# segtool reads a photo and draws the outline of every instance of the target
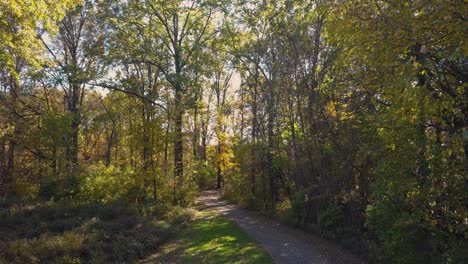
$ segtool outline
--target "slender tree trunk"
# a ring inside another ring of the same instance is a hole
[[[15,167],[14,158],[15,160],[15,150],[16,144],[14,140],[13,140],[11,141],[10,141],[7,153],[7,166],[6,170],[7,186],[7,193],[13,193],[14,189],[15,177],[14,173]]]
[[[158,175],[156,173],[155,162],[157,165],[160,161],[160,157],[161,151],[158,150],[157,153],[157,158],[156,163],[155,161],[153,156],[152,155],[151,162],[151,168],[152,174],[153,196],[154,205],[156,208],[157,204],[157,180],[156,176]],[[156,140],[155,139],[155,133],[152,133],[152,143],[153,145],[157,145],[157,143],[160,143]]]
[[[272,205],[272,209],[274,210],[277,197],[277,190],[276,173],[273,168],[273,162],[274,140],[274,127],[275,115],[273,107],[273,87],[270,87],[269,91],[268,100],[268,111],[267,130],[268,135],[267,136],[268,140],[267,161],[267,168],[269,180],[270,190],[270,197]]]
[[[54,178],[57,174],[57,147],[54,141],[52,148],[52,171]]]
[[[183,136],[182,132],[183,120],[183,102],[182,79],[181,81],[182,73],[182,58],[180,53],[181,49],[179,41],[178,15],[176,13],[173,17],[173,23],[174,27],[173,34],[173,44],[174,52],[173,57],[174,61],[175,73],[174,87],[175,93],[175,106],[174,129],[174,158],[175,174],[174,176],[177,181],[177,185],[181,188],[184,182],[183,175],[184,171],[183,154]],[[177,201],[176,191],[174,189],[174,197]]]
[[[257,85],[255,82],[252,106],[252,131],[251,129],[252,143],[253,145],[251,151],[251,155],[252,159],[251,164],[251,172],[250,170],[251,178],[251,192],[254,198],[256,197],[256,182],[257,150],[257,111]]]
[[[79,128],[81,116],[80,115],[80,110],[78,109],[79,103],[80,93],[80,89],[79,85],[75,83],[70,83],[72,92],[70,96],[72,97],[68,99],[68,110],[71,117],[70,132],[67,149],[66,156],[69,177],[73,177],[77,176],[78,160],[78,148]]]
[[[206,161],[207,159],[207,155],[206,151],[207,145],[207,137],[205,131],[202,136],[201,145],[201,160]]]
[[[192,136],[193,144],[192,142],[193,148],[193,154],[196,161],[200,160],[200,154],[201,150],[200,143],[200,136],[199,123],[199,119],[198,106],[196,106],[194,112],[194,128]]]
[[[148,110],[145,103],[144,103],[142,107],[142,115],[143,133],[142,138],[143,136],[143,146],[142,150],[143,160],[143,169],[146,174],[148,168],[150,164],[150,155],[151,153],[149,139],[149,115]]]
[[[207,147],[207,142],[208,126],[208,122],[205,121],[206,116],[203,116],[203,118],[201,118],[201,145],[200,156],[201,160],[206,161],[207,159],[207,155],[206,151]],[[205,114],[208,115],[207,111]]]
[[[0,178],[1,189],[4,195],[8,194],[7,193],[6,185],[7,183],[6,159],[6,143],[3,139],[0,146],[0,166],[1,180]]]
[[[174,159],[175,173],[174,177],[175,177],[176,184],[179,188],[183,186],[183,173],[184,167],[183,160],[183,146],[182,123],[182,104],[181,99],[182,101],[181,90],[177,90],[175,98],[175,106],[174,131],[175,136],[174,143]],[[174,195],[177,201],[176,190],[174,190]]]
[[[135,155],[135,150],[134,143],[133,141],[130,145],[130,162],[131,164],[134,168],[136,171],[136,162],[134,157]],[[133,113],[131,106],[129,109],[129,130],[133,132],[134,127],[131,116],[132,116],[132,111]]]
[[[111,162],[111,157],[112,147],[113,147],[116,130],[116,127],[114,122],[111,132],[111,133],[108,139],[106,150],[105,159],[105,164],[107,168],[110,164]]]
[[[6,182],[5,187],[5,195],[14,194],[15,174],[15,156],[16,142],[14,136],[19,133],[17,125],[16,127],[15,125],[13,138],[9,139],[8,148],[6,154],[6,164],[5,175]],[[14,122],[14,116],[16,112],[16,108],[19,85],[13,77],[14,76],[10,76],[10,80],[11,106],[11,117],[13,118],[12,122]]]
[[[217,163],[217,187],[215,188],[219,189],[222,188],[222,152],[222,148],[221,144],[222,144],[219,139],[219,137],[218,136],[217,154],[218,158]]]

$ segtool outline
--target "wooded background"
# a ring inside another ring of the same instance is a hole
[[[236,202],[268,213],[339,242],[378,263],[466,263],[467,234],[467,154],[468,150],[467,105],[468,78],[466,3],[460,0],[312,1],[280,0],[251,1],[167,0],[4,1],[0,0],[0,146],[1,196],[5,199],[69,199],[100,203],[121,200],[130,203],[147,203],[159,208],[191,205],[199,189],[222,188],[226,197]]]

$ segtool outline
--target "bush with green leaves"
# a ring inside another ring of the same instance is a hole
[[[198,170],[194,172],[194,176],[196,181],[198,185],[201,189],[214,189],[216,186],[216,176],[217,178],[216,172],[213,166],[209,166],[208,164],[201,163],[203,164],[199,164],[198,169]]]
[[[106,167],[101,163],[90,166],[86,175],[82,179],[80,189],[80,198],[86,201],[92,201],[105,203],[121,199],[130,202],[135,202],[144,199],[146,195],[146,187],[145,187],[143,175],[136,173],[135,170],[129,167],[120,168],[112,165]]]
[[[63,178],[52,178],[46,179],[44,183],[41,184],[38,190],[38,196],[43,199],[48,200],[54,200],[56,201],[69,198],[73,198],[79,194],[80,190],[81,179],[78,177],[65,177]]]

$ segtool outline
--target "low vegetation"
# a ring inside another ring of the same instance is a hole
[[[270,256],[250,239],[246,233],[238,226],[229,220],[211,211],[198,212],[194,222],[189,225],[189,227],[178,234],[168,244],[164,245],[159,253],[148,259],[146,263],[184,263],[188,264],[193,263],[234,263],[245,264],[249,263],[256,264],[267,264],[272,263]]]
[[[174,230],[180,227],[179,217],[174,217],[170,214],[163,220],[157,220],[153,217],[145,216],[135,208],[118,202],[106,204],[76,204],[64,201],[59,203],[52,202],[30,205],[14,206],[3,208],[0,217],[2,221],[0,228],[0,262],[13,263],[131,263],[152,253],[171,236]]]
[[[0,231],[0,263],[55,263],[59,264],[92,263],[153,263],[157,260],[166,263],[272,263],[268,255],[254,243],[247,236],[238,226],[213,212],[198,212],[193,209],[174,207],[160,219],[140,208],[136,208],[122,202],[115,202],[104,204],[78,204],[63,201],[39,203],[32,205],[19,205],[2,207]]]

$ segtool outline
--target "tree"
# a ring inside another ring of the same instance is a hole
[[[184,101],[190,87],[187,86],[194,71],[200,71],[199,58],[207,43],[211,39],[214,8],[210,6],[208,2],[190,1],[165,1],[149,0],[142,3],[132,1],[125,5],[124,16],[120,16],[118,27],[122,35],[135,41],[128,53],[125,63],[142,63],[156,68],[172,89],[174,107],[171,116],[173,121],[174,137],[174,166],[175,181],[179,187],[183,186],[184,178],[183,174],[184,166],[183,129]]]
[[[375,165],[374,186],[371,190],[371,200],[367,212],[369,225],[378,236],[387,255],[378,261],[399,262],[446,261],[450,258],[461,258],[457,250],[464,245],[456,237],[462,231],[455,227],[462,219],[456,214],[450,216],[440,206],[454,207],[448,211],[462,212],[458,202],[454,201],[465,188],[461,175],[466,173],[460,161],[466,158],[466,148],[462,143],[462,128],[466,122],[465,114],[455,113],[466,113],[466,103],[462,102],[466,96],[466,73],[466,51],[462,47],[463,39],[462,34],[464,26],[460,14],[460,1],[385,1],[355,1],[352,5],[339,2],[333,9],[333,21],[330,26],[330,35],[342,51],[339,57],[341,65],[353,65],[345,70],[356,78],[347,77],[355,93],[369,100],[367,105],[373,108],[368,117],[384,145],[378,148],[379,162]],[[456,249],[448,253],[446,245],[454,243]],[[443,195],[445,187],[450,189],[450,197]],[[423,252],[432,252],[432,256]]]
[[[57,31],[57,27],[56,22],[60,21],[65,15],[67,10],[82,2],[78,0],[63,0],[50,2],[50,1],[41,0],[30,2],[15,0],[1,0],[0,5],[2,11],[0,19],[0,67],[9,71],[15,78],[19,77],[17,70],[17,61],[15,57],[19,58],[31,66],[39,67],[44,62],[44,58],[40,56],[43,46],[41,42],[37,37],[37,29],[40,28],[40,31],[47,31],[53,34]]]
[[[31,3],[13,0],[14,1],[0,1],[0,7],[2,11],[0,15],[0,68],[4,77],[1,87],[9,87],[9,91],[4,90],[6,96],[9,96],[8,110],[4,113],[9,116],[10,121],[5,122],[15,127],[14,122],[10,119],[16,119],[18,114],[18,97],[21,93],[21,88],[20,75],[29,68],[39,68],[48,61],[40,55],[43,50],[43,46],[41,42],[37,37],[39,31],[47,31],[53,34],[57,31],[56,22],[63,18],[66,11],[76,5],[79,1],[68,0],[58,1],[51,3],[47,1],[35,1]],[[2,164],[2,175],[5,187],[4,194],[10,194],[14,181],[15,148],[18,143],[14,137],[10,137],[9,142],[2,143]],[[17,134],[19,131],[17,127],[13,133]],[[8,150],[4,147],[8,143]]]
[[[102,74],[104,65],[100,62],[104,53],[104,32],[102,27],[101,20],[98,16],[98,7],[94,1],[86,1],[83,6],[79,6],[67,13],[64,18],[59,24],[60,29],[57,37],[53,38],[47,35],[41,36],[43,43],[46,47],[50,55],[57,66],[50,71],[52,81],[58,83],[62,88],[64,92],[64,99],[70,120],[70,133],[66,136],[69,143],[66,152],[66,159],[68,163],[68,172],[71,177],[75,177],[77,173],[79,157],[79,132],[82,116],[82,107],[88,83],[96,79]]]

